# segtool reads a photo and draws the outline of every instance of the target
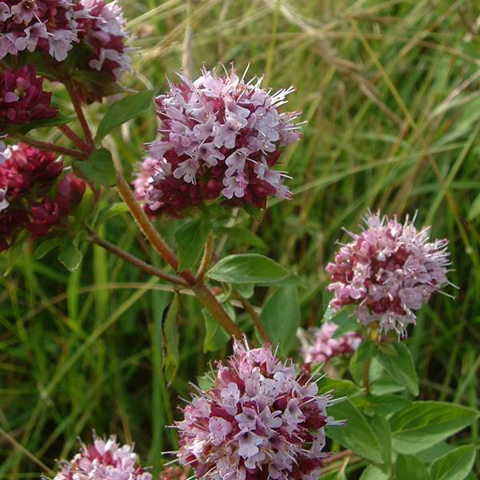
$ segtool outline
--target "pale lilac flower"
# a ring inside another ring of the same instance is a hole
[[[298,113],[281,113],[279,107],[285,103],[286,96],[292,92],[293,88],[282,90],[274,94],[261,88],[261,79],[245,82],[243,78],[239,78],[233,68],[230,73],[222,77],[204,68],[200,77],[193,82],[182,75],[180,85],[171,84],[169,93],[157,97],[158,115],[162,123],[159,130],[160,138],[149,145],[149,155],[158,160],[165,159],[171,166],[171,174],[154,177],[153,187],[157,190],[155,205],[160,199],[161,207],[155,209],[146,201],[146,211],[166,212],[177,215],[184,209],[207,200],[222,198],[231,203],[242,205],[248,204],[264,209],[268,197],[290,198],[290,191],[283,185],[284,173],[272,170],[279,158],[281,148],[300,139],[299,126],[296,122]]]
[[[193,468],[197,478],[216,480],[292,479],[311,480],[318,478],[326,453],[322,451],[325,444],[325,425],[340,424],[327,415],[326,408],[332,401],[331,395],[319,395],[316,384],[311,381],[308,369],[296,376],[294,366],[290,361],[284,364],[277,358],[269,346],[251,350],[245,345],[235,341],[233,355],[226,364],[218,363],[218,372],[214,387],[206,392],[198,390],[191,403],[183,409],[184,419],[175,425],[179,431],[180,445],[178,456],[181,464]]]
[[[146,472],[139,466],[138,455],[133,452],[133,447],[129,445],[119,445],[114,434],[107,439],[98,437],[94,434],[93,439],[93,443],[90,445],[81,444],[80,452],[69,462],[65,461],[61,462],[59,471],[53,480],[152,480],[152,475]]]
[[[130,70],[130,59],[125,43],[127,35],[122,7],[115,1],[109,2],[102,0],[80,0],[75,13],[75,19],[78,25],[78,36],[81,41],[90,45],[94,51],[94,55],[89,61],[89,65],[92,69],[108,73],[117,81],[121,80],[124,73]]]
[[[326,362],[337,356],[343,356],[352,353],[357,349],[361,342],[361,336],[356,332],[350,332],[345,334],[338,338],[332,338],[339,327],[332,322],[324,321],[320,328],[315,328],[311,329],[307,332],[301,331],[300,338],[302,345],[302,355],[305,363],[319,363]]]
[[[0,2],[0,60],[8,54],[16,56],[23,51],[33,52],[38,49],[46,52],[58,61],[64,61],[77,39],[77,24],[74,18],[74,1],[66,0],[10,0],[6,2]]]
[[[357,304],[356,314],[359,321],[365,324],[378,321],[383,331],[396,330],[400,335],[406,336],[408,324],[415,324],[416,317],[414,311],[420,309],[430,298],[433,294],[449,283],[447,279],[447,267],[450,265],[447,240],[429,241],[429,227],[425,227],[418,231],[408,217],[403,224],[398,223],[397,218],[390,219],[377,213],[369,215],[366,219],[367,228],[360,234],[349,233],[353,241],[341,247],[335,258],[335,262],[328,264],[326,269],[331,275],[332,282],[327,288],[335,293],[330,305],[335,311],[348,304]]]

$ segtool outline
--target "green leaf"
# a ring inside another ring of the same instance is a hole
[[[392,434],[391,430],[390,425],[387,419],[378,415],[376,415],[370,419],[370,424],[379,442],[382,454],[384,464],[389,471],[392,465]]]
[[[370,465],[363,471],[360,480],[388,480],[389,476],[376,466]]]
[[[377,357],[382,365],[389,374],[409,391],[412,395],[417,396],[419,392],[419,385],[414,362],[411,354],[408,348],[402,343],[399,342],[383,346]]]
[[[109,107],[98,128],[95,139],[99,141],[115,128],[134,118],[152,106],[155,93],[154,91],[143,91],[141,92],[127,96]]]
[[[111,154],[106,148],[100,148],[89,157],[87,161],[74,161],[73,163],[75,170],[79,171],[81,175],[86,179],[107,187],[115,185],[116,181],[116,174]]]
[[[58,257],[59,261],[70,271],[72,272],[76,271],[80,264],[82,260],[82,254],[74,244],[72,240],[67,240],[62,244],[61,252]]]
[[[465,446],[457,448],[434,462],[431,467],[431,480],[464,480],[468,475],[474,464],[476,456],[475,450],[473,446]]]
[[[175,236],[179,260],[179,271],[186,271],[193,267],[199,260],[203,251],[207,239],[214,226],[210,220],[204,221],[196,219],[183,225],[176,231]]]
[[[473,423],[478,416],[478,411],[458,405],[440,402],[426,401],[424,402],[414,402],[405,409],[393,415],[390,420],[393,434],[393,447],[398,453],[411,454],[428,448],[454,434]]]
[[[404,397],[390,394],[380,395],[381,396],[373,395],[368,395],[365,400],[364,408],[366,412],[373,414],[377,414],[385,416],[385,417],[393,414],[405,408],[412,403],[410,400]]]
[[[94,224],[98,223],[102,223],[123,213],[128,212],[128,207],[125,203],[121,202],[117,202],[103,208],[99,211],[95,220]]]
[[[352,382],[348,380],[341,380],[330,378],[326,376],[319,379],[316,383],[319,390],[319,394],[325,394],[331,391],[335,398],[343,397],[352,395],[358,392],[358,387]]]
[[[360,344],[357,350],[355,355],[357,361],[362,362],[371,359],[375,356],[378,351],[378,347],[376,343],[372,340],[368,339],[364,339]]]
[[[432,463],[439,458],[450,452],[456,448],[449,444],[444,441],[442,441],[425,450],[423,450],[416,455],[422,462],[427,464]]]
[[[326,427],[328,436],[342,445],[356,453],[360,456],[378,463],[382,463],[383,459],[382,450],[378,439],[370,425],[362,414],[349,400],[345,400],[329,407],[328,413],[337,420],[346,420],[346,424],[342,426],[330,426]]]
[[[397,458],[395,472],[395,480],[429,480],[430,476],[425,465],[423,464],[421,460],[416,457],[412,455],[398,455]]]
[[[204,343],[204,352],[217,351],[221,349],[231,338],[206,310],[202,310],[203,315],[205,320],[206,332]]]
[[[59,238],[52,238],[45,240],[36,247],[33,257],[35,260],[39,260],[45,256],[47,254],[53,249],[63,243],[63,240]]]
[[[180,362],[179,349],[178,326],[179,299],[177,294],[175,295],[169,307],[165,317],[164,326],[165,358],[165,377],[170,385],[176,375]]]
[[[251,231],[245,228],[239,227],[220,227],[216,228],[216,232],[220,235],[225,235],[232,239],[244,244],[260,248],[266,248],[265,243],[256,235]]]
[[[298,293],[296,288],[284,288],[276,291],[267,301],[263,307],[260,317],[261,322],[263,323],[274,345],[279,345],[280,352],[285,355],[289,352],[296,342],[296,332],[300,325],[301,316],[299,304]]]
[[[238,255],[231,255],[224,258],[217,263],[207,274],[208,277],[219,282],[234,283],[249,283],[265,285],[271,285],[276,283],[289,277],[290,273],[285,268],[269,258],[258,254],[240,254]]]

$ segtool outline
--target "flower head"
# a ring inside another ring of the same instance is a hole
[[[53,153],[39,150],[24,144],[19,144],[5,150],[2,154],[5,160],[0,164],[0,232],[2,239],[0,243],[0,251],[7,249],[11,246],[21,231],[27,231],[35,239],[65,228],[67,218],[72,208],[80,202],[85,191],[86,185],[84,181],[77,178],[71,171],[58,181],[64,170],[64,165]]]
[[[354,352],[358,347],[361,342],[361,336],[356,332],[350,332],[338,338],[332,338],[338,328],[333,322],[325,321],[320,328],[311,329],[309,332],[313,338],[313,342],[309,339],[310,335],[303,335],[302,340],[302,353],[305,363],[320,363],[328,361],[333,358],[339,356],[343,356]]]
[[[49,55],[59,61],[65,60],[69,51],[77,39],[77,27],[73,13],[74,0],[5,0],[0,2],[0,60],[9,54],[15,56],[20,52],[25,51],[33,52],[37,50],[45,51]]]
[[[94,434],[93,439],[93,443],[89,445],[82,444],[79,453],[69,462],[65,461],[61,463],[61,468],[53,480],[152,480],[152,475],[146,472],[139,466],[138,455],[133,452],[133,447],[129,445],[119,445],[114,434],[108,439],[98,437]]]
[[[34,120],[49,119],[57,115],[57,109],[51,106],[51,93],[48,93],[43,90],[43,78],[35,76],[35,69],[32,65],[28,67],[23,67],[17,70],[0,73],[0,126],[7,126],[11,123],[16,124],[27,124]]]
[[[282,90],[274,94],[260,88],[261,79],[245,83],[232,68],[230,74],[221,77],[205,69],[194,83],[181,74],[181,84],[171,84],[168,94],[156,97],[157,113],[162,123],[159,133],[161,137],[149,145],[149,158],[143,172],[148,169],[152,159],[163,164],[148,182],[150,186],[147,197],[142,199],[151,213],[165,212],[177,215],[184,209],[206,200],[211,200],[221,197],[228,202],[241,205],[246,204],[264,207],[269,196],[287,198],[290,194],[288,188],[282,184],[285,174],[272,169],[278,161],[281,147],[294,142],[300,137],[296,123],[297,113],[280,113],[279,108],[293,88]]]
[[[415,324],[416,317],[414,311],[420,309],[430,298],[433,294],[447,284],[447,268],[450,264],[446,240],[429,241],[429,226],[418,231],[408,219],[402,224],[398,223],[397,218],[390,219],[377,213],[369,215],[366,219],[367,228],[360,234],[348,233],[354,240],[343,246],[335,256],[335,262],[328,264],[327,269],[331,276],[332,282],[327,288],[335,293],[330,305],[335,311],[348,304],[357,304],[357,317],[364,325],[378,320],[383,331],[395,330],[402,335],[406,335],[406,329],[409,324]]]
[[[335,423],[327,416],[326,409],[332,398],[328,395],[318,395],[317,387],[306,372],[296,376],[292,363],[282,364],[269,347],[248,350],[248,346],[235,342],[233,355],[226,364],[218,363],[218,372],[214,388],[193,396],[193,402],[183,409],[184,419],[176,424],[179,431],[180,447],[178,454],[181,464],[191,466],[195,471],[197,478],[218,479],[301,479],[316,480],[326,454],[322,451],[325,445],[324,425]]]
[[[94,70],[107,73],[115,80],[120,80],[124,72],[130,70],[130,61],[125,44],[126,32],[123,11],[116,1],[108,3],[103,0],[80,0],[76,7],[75,18],[77,22],[79,40],[89,45],[93,48],[94,53],[88,64]]]

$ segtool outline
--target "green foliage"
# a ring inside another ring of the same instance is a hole
[[[237,284],[275,285],[290,277],[290,273],[282,266],[270,258],[257,254],[245,254],[241,255],[230,255],[220,260],[206,275],[215,281]]]
[[[396,343],[382,346],[378,355],[378,359],[387,372],[409,391],[412,395],[417,396],[419,392],[419,383],[415,368],[414,361],[408,348],[403,343]]]
[[[179,271],[185,271],[191,269],[199,261],[207,239],[213,228],[212,222],[208,220],[206,221],[195,219],[181,226],[175,233],[175,239],[179,261]]]
[[[153,103],[154,91],[144,91],[132,95],[128,95],[119,101],[108,107],[107,111],[100,123],[95,138],[98,142],[114,129],[133,119],[148,109],[152,107]]]
[[[100,148],[93,153],[86,161],[74,161],[74,167],[79,174],[87,180],[94,182],[107,187],[115,185],[116,181],[116,174],[111,153],[106,148]]]
[[[286,356],[296,342],[296,333],[301,323],[301,315],[297,289],[293,287],[279,289],[268,299],[262,309],[260,320],[264,325],[274,345],[278,345],[280,353]]]
[[[468,476],[474,463],[476,455],[473,446],[463,446],[465,447],[460,447],[448,453],[434,462],[431,467],[431,480],[463,480]]]

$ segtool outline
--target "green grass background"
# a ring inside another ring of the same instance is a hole
[[[304,139],[284,152],[282,169],[290,171],[294,201],[273,201],[260,222],[240,213],[233,221],[256,232],[266,248],[251,248],[231,239],[223,239],[220,256],[231,252],[260,251],[300,274],[309,287],[300,291],[303,324],[316,325],[321,317],[326,263],[331,259],[337,238],[344,238],[341,227],[354,230],[368,208],[403,215],[418,211],[418,223],[431,224],[434,237],[448,237],[455,271],[449,277],[459,287],[455,300],[439,295],[423,309],[409,339],[421,380],[421,398],[456,402],[479,408],[480,334],[480,176],[479,167],[480,141],[480,3],[473,0],[191,0],[136,0],[123,3],[132,36],[134,74],[126,82],[133,89],[152,87],[165,90],[167,82],[183,64],[197,72],[204,61],[208,67],[234,61],[241,72],[250,64],[250,74],[265,74],[265,84],[275,89],[295,85],[288,108],[303,111]],[[71,455],[77,448],[77,436],[88,439],[92,427],[99,433],[116,432],[122,441],[134,441],[145,462],[159,468],[163,461],[160,452],[176,447],[172,432],[164,428],[174,418],[178,395],[187,396],[188,383],[206,370],[214,355],[203,353],[204,324],[195,300],[182,296],[182,313],[180,321],[181,363],[177,377],[168,389],[162,372],[162,315],[171,295],[169,287],[149,278],[104,251],[83,244],[84,261],[77,273],[68,273],[52,254],[37,262],[27,244],[21,254],[0,256],[1,269],[15,268],[0,281],[0,478],[38,478],[41,469],[20,447],[14,448],[6,435],[14,438],[34,457],[52,468],[56,459]],[[155,138],[156,120],[151,110],[107,139],[104,144],[114,150],[129,172],[142,155],[142,144]],[[126,213],[106,222],[99,233],[123,248],[161,266],[161,261],[154,257]],[[480,446],[478,424],[456,439],[459,444],[471,441]],[[170,240],[176,223],[161,219],[157,226]],[[105,107],[90,109],[91,123],[97,123]],[[118,201],[114,192],[106,192],[102,205]],[[260,306],[267,293],[259,289],[253,302]]]

